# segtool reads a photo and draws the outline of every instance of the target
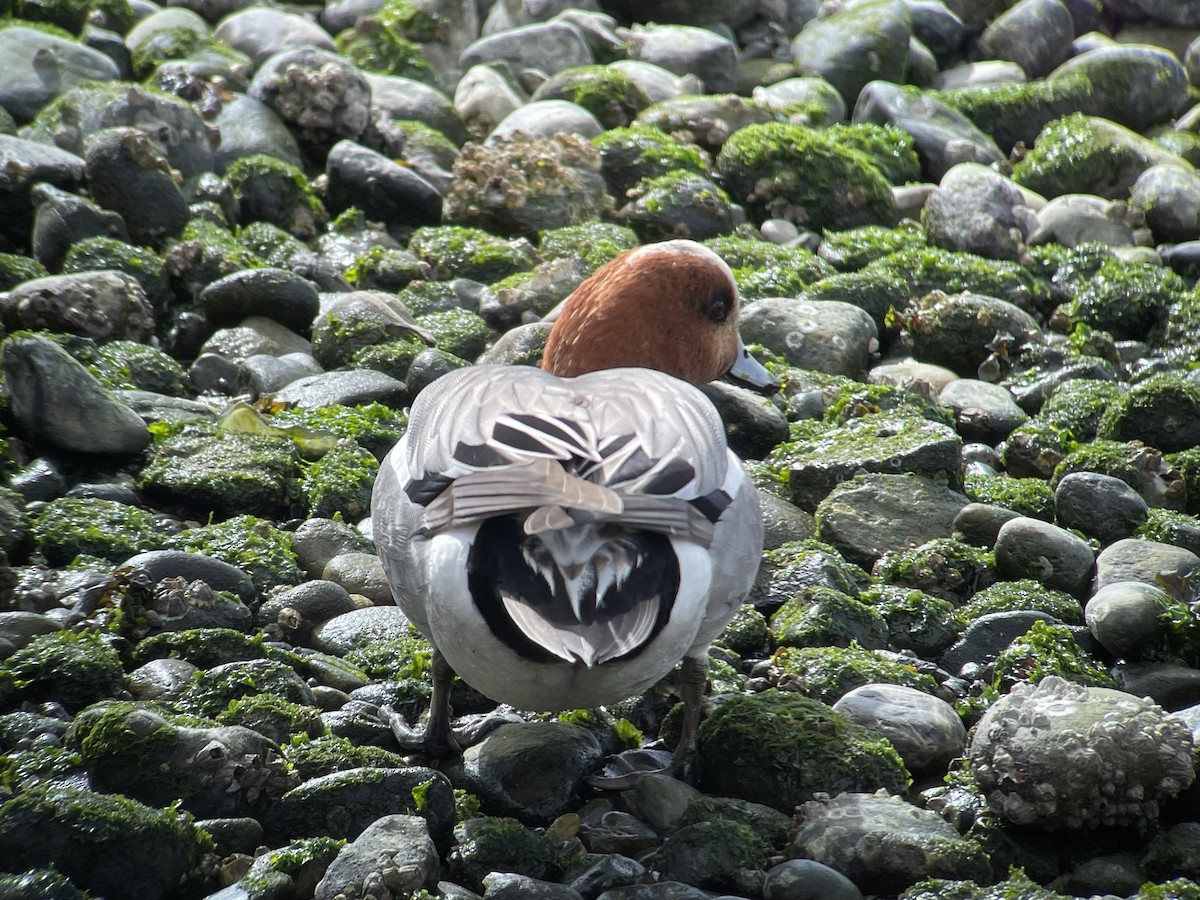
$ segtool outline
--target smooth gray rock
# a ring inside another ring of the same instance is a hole
[[[1160,585],[1160,579],[1172,584],[1192,578],[1200,567],[1200,556],[1184,548],[1165,543],[1135,538],[1130,538],[1115,542],[1102,550],[1097,557],[1095,584],[1096,591],[1115,582],[1136,581],[1151,585]]]
[[[415,227],[440,224],[443,201],[436,188],[409,167],[403,166],[375,151],[349,140],[343,140],[334,145],[326,161],[328,188],[327,200],[332,213],[338,213],[352,206],[359,208],[369,219],[381,221],[392,227]]]
[[[1148,513],[1148,504],[1132,487],[1116,477],[1090,472],[1075,472],[1064,476],[1055,487],[1055,519],[1065,527],[1077,529],[1107,545],[1123,538],[1132,537],[1137,528],[1146,521]]]
[[[6,177],[0,180],[0,207],[6,211],[0,219],[0,238],[13,248],[28,247],[34,215],[34,207],[31,197],[32,187],[39,182],[47,182],[64,190],[74,191],[85,183],[85,161],[75,154],[52,146],[6,134],[0,134],[0,171],[6,172]]]
[[[257,7],[247,8],[223,18],[215,29],[214,36],[234,49],[246,54],[257,67],[275,53],[306,46],[332,51],[336,48],[333,37],[308,17],[278,9]]]
[[[882,684],[867,684],[845,693],[832,708],[856,723],[877,731],[891,741],[910,772],[935,771],[942,769],[963,752],[966,740],[966,730],[958,714],[946,701],[922,691],[902,685]]]
[[[31,199],[36,207],[32,236],[33,256],[51,272],[59,271],[64,257],[73,244],[90,237],[107,237],[127,241],[129,237],[124,221],[120,215],[109,210],[105,210],[88,200],[45,183],[38,183],[32,190]]]
[[[745,305],[740,315],[739,324],[744,340],[750,343],[761,343],[773,352],[780,354],[791,364],[827,373],[855,378],[863,376],[878,338],[876,326],[869,314],[859,307],[838,301],[811,301],[789,298],[765,298]]]
[[[189,213],[187,203],[171,175],[169,162],[145,132],[134,128],[105,128],[91,135],[85,145],[86,172],[90,191],[97,203],[122,215],[133,241],[156,245],[177,234],[187,224]]]
[[[397,407],[402,404],[406,395],[406,389],[403,383],[383,373],[370,370],[328,372],[301,378],[294,381],[277,393],[276,399],[282,402],[288,402],[305,409],[338,404],[353,406],[364,403],[379,402]]]
[[[734,42],[711,30],[685,25],[650,25],[634,27],[628,35],[629,58],[657,65],[680,76],[691,74],[701,79],[704,85],[703,93],[713,94],[729,92],[736,88],[740,61],[739,50]]]
[[[459,58],[459,67],[465,71],[476,65],[497,62],[505,63],[515,75],[526,69],[537,69],[549,75],[567,68],[592,64],[594,60],[592,51],[580,29],[566,20],[532,24],[485,36],[475,41],[464,50]]]
[[[210,283],[201,291],[198,300],[212,322],[219,325],[242,321],[250,316],[258,315],[270,318],[296,332],[303,332],[309,330],[320,306],[317,290],[310,281],[287,269],[264,267],[240,270]]]
[[[923,220],[930,242],[946,249],[964,251],[992,259],[1018,259],[1024,235],[1021,218],[1016,211],[1027,203],[1022,191],[1007,178],[990,168],[978,163],[968,162],[956,165],[947,171],[925,204]]]
[[[908,63],[908,46],[912,33],[912,20],[904,4],[898,0],[872,0],[840,8],[829,15],[810,20],[792,41],[793,61],[799,75],[822,77],[836,88],[850,107],[854,106],[862,89],[869,81],[880,79],[900,83],[904,82]]]
[[[976,41],[983,58],[1006,60],[1018,63],[1031,79],[1042,78],[1067,59],[1071,51],[1071,42],[1075,36],[1073,19],[1066,6],[1059,0],[1021,0],[994,20]]]
[[[964,440],[997,444],[1028,419],[1028,415],[1022,410],[1008,390],[1001,386],[973,379],[964,378],[955,380],[945,387],[938,397],[940,403],[952,410],[955,416],[957,430]]]
[[[587,139],[594,138],[603,132],[604,128],[592,113],[578,105],[564,100],[540,100],[528,103],[518,108],[499,121],[487,138],[487,143],[492,144],[501,141],[514,140],[522,135],[529,137],[552,138],[558,131]]]
[[[142,287],[136,279],[124,272],[111,270],[98,270],[31,279],[0,295],[0,320],[8,330],[44,330],[77,334],[100,343],[116,340],[147,341],[154,333],[154,313]]]
[[[120,73],[115,63],[101,52],[40,30],[17,25],[0,31],[0,69],[5,73],[0,82],[0,105],[21,121],[29,121],[48,103],[67,90],[86,82],[118,80]]]
[[[313,631],[311,643],[315,649],[335,655],[340,655],[374,640],[383,640],[389,637],[407,634],[410,627],[409,620],[397,606],[364,607],[340,614],[322,623]]]
[[[792,859],[781,863],[768,870],[763,885],[763,900],[862,900],[863,894],[853,882],[834,868],[810,859]]]
[[[1162,165],[1149,167],[1138,178],[1131,189],[1130,202],[1134,207],[1144,210],[1146,225],[1152,230],[1156,243],[1177,243],[1200,238],[1200,175],[1176,166]]]
[[[1043,521],[1026,517],[1020,517],[1004,524],[998,534],[995,548],[997,569],[1001,577],[1012,580],[1032,578],[1049,586],[1081,598],[1091,578],[1096,558],[1087,542],[1063,528]]]
[[[140,452],[149,445],[151,437],[142,419],[131,409],[103,388],[87,370],[58,345],[46,338],[35,336],[12,338],[5,342],[2,365],[12,413],[21,431],[32,439],[46,442],[60,449],[85,454],[129,455]]]
[[[1171,603],[1170,597],[1159,587],[1141,582],[1112,582],[1094,593],[1085,606],[1085,621],[1097,642],[1116,658],[1128,657],[1162,637],[1166,626],[1162,615]]]
[[[236,94],[222,104],[213,122],[222,138],[214,151],[213,172],[222,173],[236,160],[255,154],[267,154],[293,166],[302,167],[303,159],[294,136],[280,117],[271,107],[253,97],[243,94]]]

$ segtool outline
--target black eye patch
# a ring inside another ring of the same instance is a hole
[[[702,308],[705,315],[711,322],[720,323],[726,321],[733,307],[734,299],[732,292],[727,290],[721,290],[711,294],[704,299]]]

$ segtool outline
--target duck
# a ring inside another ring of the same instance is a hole
[[[371,530],[395,602],[432,647],[432,699],[421,745],[430,758],[446,757],[460,750],[450,730],[449,692],[455,675],[492,700],[530,713],[602,707],[636,696],[679,667],[678,690],[684,705],[682,734],[670,761],[679,770],[694,747],[706,689],[709,646],[735,614],[752,586],[761,559],[763,528],[757,492],[738,457],[727,446],[722,419],[699,387],[728,374],[766,392],[775,380],[747,350],[738,333],[739,293],[730,268],[714,251],[690,240],[673,240],[629,249],[597,269],[561,305],[546,342],[540,367],[477,364],[443,375],[414,398],[406,433],[382,461],[372,495]]]

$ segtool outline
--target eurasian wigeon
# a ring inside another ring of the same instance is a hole
[[[756,489],[726,444],[722,422],[710,401],[696,387],[730,372],[762,387],[772,378],[746,351],[737,332],[739,296],[729,267],[708,248],[683,240],[636,247],[603,266],[568,298],[551,330],[541,368],[478,365],[451,372],[422,391],[412,406],[407,433],[382,463],[372,500],[373,536],[396,601],[434,648],[433,695],[424,746],[434,756],[453,750],[447,698],[454,673],[488,697],[529,712],[589,708],[630,698],[665,677],[679,662],[686,718],[673,763],[678,766],[694,742],[705,689],[708,645],[724,628],[750,589],[761,558],[762,524]]]

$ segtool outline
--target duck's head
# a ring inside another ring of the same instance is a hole
[[[542,369],[567,378],[598,370],[621,367],[642,367],[660,370],[696,385],[705,384],[729,373],[757,387],[770,387],[776,382],[746,350],[738,333],[739,294],[729,266],[715,252],[693,241],[676,240],[642,246],[626,251],[601,267],[566,299],[553,326],[543,356]]]

